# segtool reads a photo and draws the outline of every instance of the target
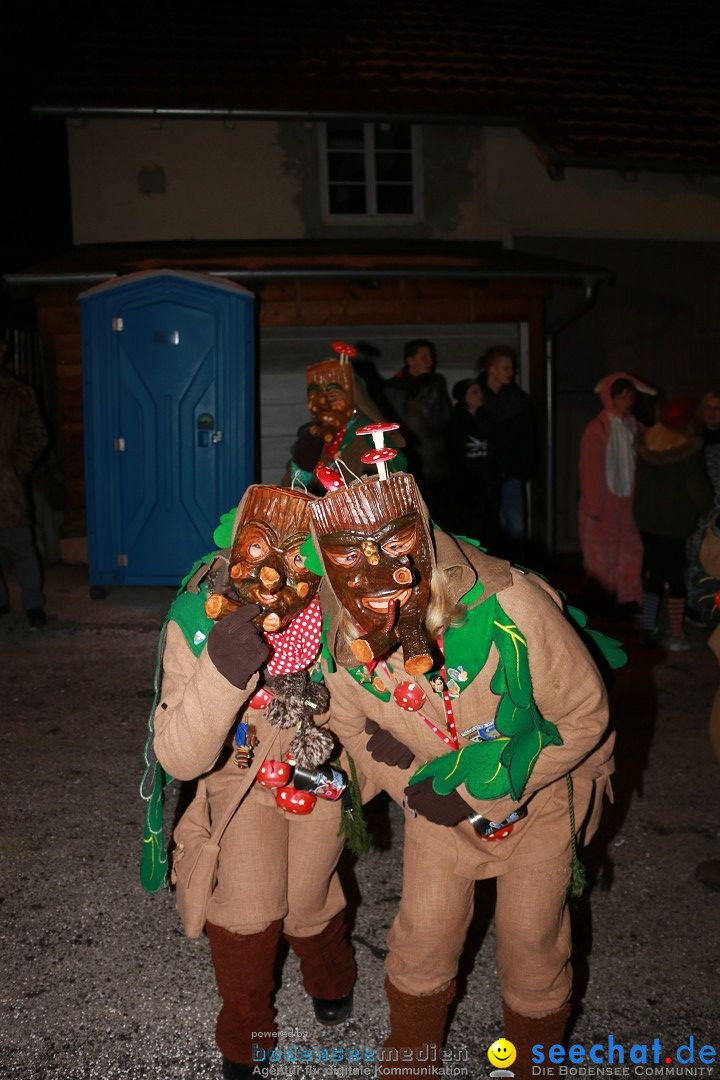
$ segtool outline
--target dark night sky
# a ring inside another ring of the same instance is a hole
[[[48,22],[47,10],[35,3],[14,7],[6,16],[2,85],[3,178],[2,217],[0,224],[0,273],[21,269],[33,262],[68,248],[72,244],[64,120],[34,119],[30,110],[35,101],[44,75],[63,52],[63,34]]]

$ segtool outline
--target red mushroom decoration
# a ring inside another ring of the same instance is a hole
[[[265,689],[261,688],[255,692],[248,702],[249,707],[256,710],[265,709],[272,699],[272,694]]]
[[[289,813],[297,815],[308,815],[313,809],[317,800],[315,795],[307,791],[302,791],[292,786],[285,786],[276,792],[276,802],[277,806]]]
[[[346,343],[340,341],[332,342],[332,348],[339,356],[341,362],[346,362],[349,358],[357,356],[357,349]]]
[[[503,839],[510,835],[513,830],[513,824],[509,824],[482,837],[485,841],[495,841]]]
[[[257,775],[257,780],[259,784],[267,788],[283,788],[289,781],[292,772],[292,768],[287,762],[268,759],[260,766]]]
[[[314,474],[327,491],[335,491],[343,486],[343,480],[338,470],[328,465],[320,464],[315,467]]]
[[[388,474],[386,463],[397,455],[397,451],[384,447],[384,436],[386,432],[399,429],[399,424],[395,422],[375,422],[358,429],[356,434],[372,436],[374,448],[362,455],[361,460],[367,464],[376,464],[380,478],[386,481]]]
[[[381,479],[386,480],[388,476],[387,467],[386,463],[397,456],[397,451],[388,447],[387,448],[373,449],[367,451],[360,456],[363,463],[376,465]]]
[[[375,447],[379,449],[383,447],[384,443],[384,434],[390,431],[398,430],[400,426],[397,422],[374,422],[356,430],[356,434],[372,436]]]
[[[407,711],[411,712],[418,711],[426,701],[426,696],[419,684],[413,681],[405,681],[396,686],[393,692],[393,697],[397,705]]]

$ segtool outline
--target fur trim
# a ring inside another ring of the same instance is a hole
[[[330,733],[320,729],[307,722],[292,741],[289,750],[290,755],[300,767],[309,769],[316,768],[328,760],[334,748],[334,739]]]

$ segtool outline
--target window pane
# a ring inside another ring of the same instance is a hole
[[[375,145],[377,149],[411,149],[411,126],[408,124],[400,124],[380,123],[375,125]]]
[[[353,153],[329,152],[328,157],[328,176],[330,181],[348,181],[363,182],[365,178],[365,154]]]
[[[329,208],[331,214],[364,214],[366,210],[365,186],[360,184],[329,184]]]
[[[349,123],[347,124],[326,124],[327,146],[329,150],[364,150],[364,129],[362,123]]]
[[[413,193],[411,185],[397,184],[392,185],[384,184],[378,184],[376,189],[377,199],[377,210],[379,214],[413,214]]]
[[[408,153],[400,152],[396,153],[390,152],[378,152],[376,156],[376,174],[378,181],[412,182],[412,156]]]

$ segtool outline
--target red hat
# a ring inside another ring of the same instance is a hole
[[[664,405],[661,412],[660,421],[665,427],[678,432],[686,432],[693,422],[696,411],[696,403],[690,397],[676,397],[668,400]]]

